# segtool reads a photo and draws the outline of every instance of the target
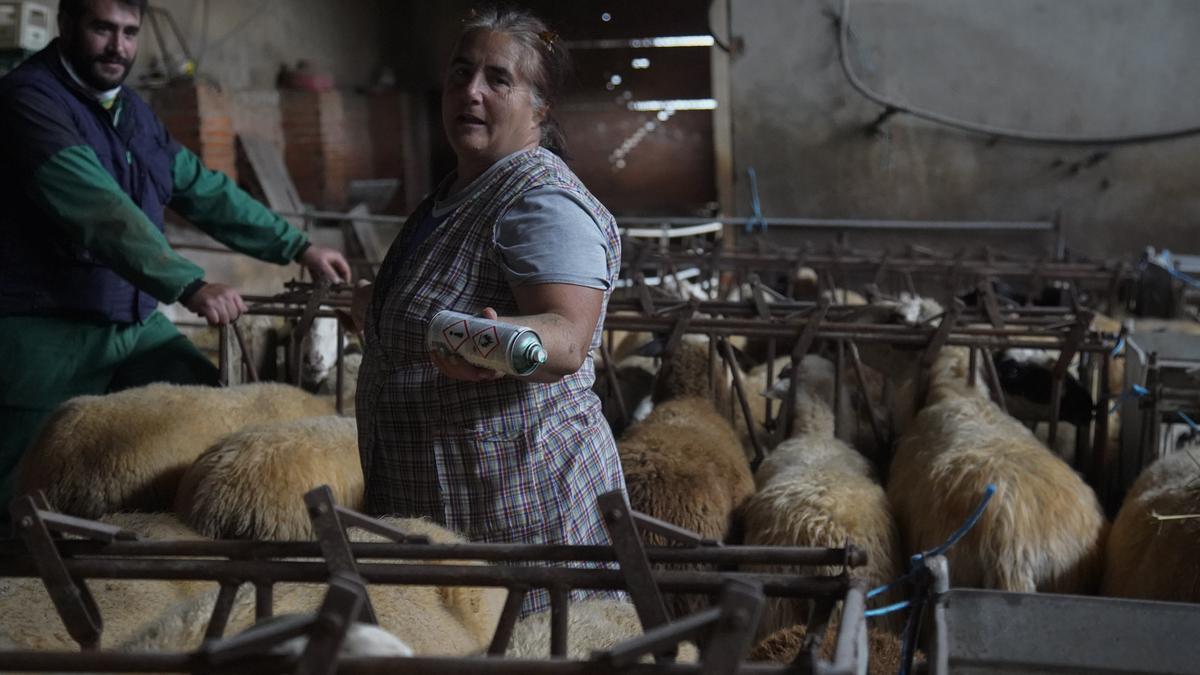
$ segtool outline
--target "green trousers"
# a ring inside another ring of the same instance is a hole
[[[8,502],[14,497],[14,467],[35,438],[41,424],[58,405],[75,396],[104,394],[156,382],[211,385],[218,385],[218,369],[160,313],[155,312],[141,324],[120,324],[41,317],[0,317],[0,523],[8,517]]]

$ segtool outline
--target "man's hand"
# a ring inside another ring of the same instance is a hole
[[[227,285],[216,283],[207,283],[194,292],[184,304],[186,308],[208,321],[210,325],[222,325],[231,323],[247,310],[246,305],[237,290]]]
[[[350,266],[342,253],[333,249],[314,245],[310,245],[304,252],[299,261],[310,273],[314,280],[327,279],[333,282],[348,282],[351,278]]]

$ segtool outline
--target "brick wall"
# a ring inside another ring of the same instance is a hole
[[[152,91],[150,103],[170,134],[180,143],[197,154],[208,168],[226,173],[236,180],[237,174],[234,130],[232,118],[232,107],[227,97],[218,88],[204,82],[197,81],[175,84]]]
[[[280,110],[285,148],[285,162],[302,200],[325,209],[344,209],[347,177],[346,154],[347,139],[342,94],[337,91],[315,93],[306,91],[282,90],[280,94]]]

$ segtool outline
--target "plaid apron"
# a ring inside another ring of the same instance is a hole
[[[589,206],[615,251],[607,260],[609,285],[618,275],[620,244],[614,219],[557,156],[541,148],[514,156],[411,252],[394,244],[380,269],[366,325],[366,348],[360,373],[356,401],[367,508],[370,513],[429,518],[476,541],[552,544],[608,544],[608,536],[595,504],[597,494],[624,487],[617,448],[593,391],[594,365],[590,355],[580,370],[553,384],[530,383],[509,377],[490,382],[461,382],[440,375],[425,349],[425,331],[431,317],[443,308],[474,314],[491,305],[501,317],[520,313],[496,256],[495,232],[498,222],[520,195],[539,186],[563,187]],[[541,589],[527,595],[522,614],[547,608],[549,594]],[[405,225],[413,228],[432,205],[431,196]],[[603,309],[591,345],[599,345],[604,316]]]

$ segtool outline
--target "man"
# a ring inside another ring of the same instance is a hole
[[[149,108],[134,92],[122,86],[136,57],[146,0],[61,0],[58,17],[60,37],[0,81],[0,204],[0,390],[0,514],[7,515],[13,469],[40,425],[54,408],[72,396],[104,393],[158,381],[217,385],[217,369],[155,309],[158,303],[180,303],[215,326],[233,321],[247,308],[235,288],[205,281],[204,271],[172,250],[162,233],[164,206],[168,206],[232,249],[275,263],[301,262],[315,277],[350,280],[350,268],[340,252],[308,244],[307,237],[237,188],[226,175],[206,169],[195,155],[172,140]]]

